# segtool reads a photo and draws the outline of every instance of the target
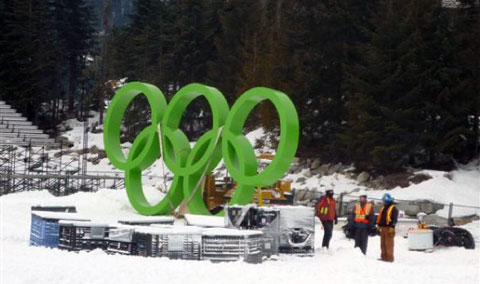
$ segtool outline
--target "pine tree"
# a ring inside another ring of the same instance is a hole
[[[68,67],[67,69],[68,75],[67,104],[70,112],[75,111],[75,101],[78,100],[79,85],[82,75],[82,71],[86,66],[88,62],[88,58],[93,56],[95,41],[93,37],[94,32],[95,20],[92,8],[88,6],[85,0],[73,1],[67,1],[55,0],[56,22],[59,42],[63,49],[66,63]]]
[[[370,41],[361,45],[362,53],[362,62],[350,68],[349,76],[343,87],[351,94],[348,108],[349,118],[344,134],[339,140],[347,153],[361,169],[375,169],[385,172],[398,170],[407,165],[449,169],[453,167],[452,159],[458,156],[456,152],[464,152],[475,142],[472,125],[468,125],[468,117],[474,113],[473,109],[466,107],[474,97],[473,92],[465,91],[463,83],[476,81],[465,63],[457,64],[459,47],[456,43],[456,31],[452,30],[449,11],[441,8],[436,1],[405,1],[401,3],[387,0],[381,2],[378,11],[371,21],[375,28],[370,35]],[[473,30],[469,29],[467,34],[471,35]]]
[[[54,24],[51,12],[51,3],[46,1],[31,1],[3,1],[4,9],[2,9],[2,21],[0,37],[1,54],[0,59],[2,67],[0,74],[0,83],[4,98],[16,108],[25,114],[37,124],[41,104],[49,101],[55,96],[58,85],[56,74],[57,61],[60,51],[55,42]]]

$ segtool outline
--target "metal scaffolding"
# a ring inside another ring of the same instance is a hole
[[[45,146],[41,147],[22,147],[10,145],[0,145],[0,195],[16,192],[38,190],[47,190],[56,196],[66,195],[80,191],[95,191],[101,188],[124,188],[123,174],[116,172],[99,172],[89,173],[86,171],[82,171],[82,165],[78,163],[80,158],[76,155],[68,155],[61,149],[54,158],[47,150]],[[86,155],[85,150],[82,155]]]

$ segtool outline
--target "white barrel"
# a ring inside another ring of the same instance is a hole
[[[424,250],[433,249],[433,231],[429,229],[413,229],[415,230],[410,230],[408,233],[408,246],[409,250]]]

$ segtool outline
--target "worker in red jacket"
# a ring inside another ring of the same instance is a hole
[[[333,190],[327,190],[326,193],[320,200],[317,204],[316,215],[320,220],[324,229],[324,235],[323,239],[322,246],[323,247],[329,248],[329,243],[331,239],[334,223],[337,224],[338,222],[336,210],[335,204],[336,206],[335,200],[333,197],[334,193]]]

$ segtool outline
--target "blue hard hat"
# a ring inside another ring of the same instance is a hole
[[[393,202],[393,198],[389,193],[385,193],[382,198],[383,201],[387,203],[389,203]]]

